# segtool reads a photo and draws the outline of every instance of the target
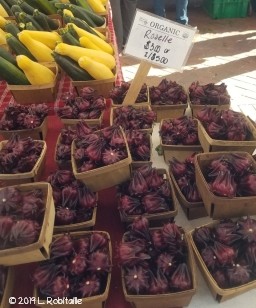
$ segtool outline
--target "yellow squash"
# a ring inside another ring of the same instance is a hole
[[[87,0],[88,3],[92,9],[95,13],[106,13],[106,9],[101,1],[102,0]]]
[[[28,33],[30,37],[44,44],[48,47],[53,50],[56,46],[57,42],[58,42],[62,41],[61,37],[57,32],[53,31],[50,32],[48,31],[27,30],[23,30],[22,32]]]
[[[115,58],[111,55],[101,50],[95,50],[78,46],[71,45],[64,43],[60,43],[55,47],[55,52],[61,55],[67,56],[71,58],[78,63],[78,59],[83,56],[86,56],[101,63],[105,65],[111,69],[115,68],[116,65]]]
[[[4,29],[5,26],[9,21],[4,18],[4,17],[0,15],[0,28],[3,29]]]
[[[85,30],[80,28],[74,24],[72,22],[73,27],[77,33],[79,37],[83,37],[84,36],[91,40],[91,41],[101,49],[106,52],[112,55],[113,55],[114,52],[112,46],[108,43],[99,37]]]
[[[6,35],[5,31],[0,28],[0,45],[6,45],[7,44],[6,41]]]
[[[79,58],[78,62],[79,66],[88,72],[94,79],[98,80],[114,78],[114,74],[112,72],[107,66],[92,59],[86,56],[82,56],[84,57]]]
[[[24,73],[31,84],[32,85],[42,85],[49,84],[53,83],[55,79],[55,75],[50,69],[43,65],[37,62],[33,61],[26,56],[24,55],[18,55],[17,57],[16,55],[16,60],[19,67]]]
[[[0,16],[5,17],[9,17],[9,15],[6,11],[2,5],[1,3],[0,5]]]
[[[18,35],[19,40],[28,48],[32,55],[36,58],[38,62],[50,62],[54,61],[54,59],[52,55],[52,49],[49,48],[49,47],[42,43],[32,38],[27,32],[21,31]]]
[[[82,37],[80,37],[79,40],[81,46],[87,48],[97,50],[101,50],[98,46],[94,44],[91,40],[84,36]]]

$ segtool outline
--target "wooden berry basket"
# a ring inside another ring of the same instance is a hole
[[[134,295],[128,294],[126,288],[124,278],[124,271],[125,270],[121,269],[122,281],[122,286],[125,299],[127,301],[135,308],[154,308],[158,307],[165,308],[183,307],[189,305],[196,290],[195,264],[194,258],[191,245],[188,239],[188,236],[185,232],[185,237],[188,248],[188,267],[190,271],[191,275],[192,283],[192,288],[189,290],[164,294],[154,295]],[[153,228],[156,229],[158,228]]]
[[[19,185],[15,185],[15,187],[22,191],[30,191],[34,189],[40,189],[43,191],[45,208],[44,218],[42,224],[40,233],[37,242],[31,244],[26,246],[21,246],[7,249],[3,250],[0,250],[0,264],[8,266],[28,263],[40,261],[45,260],[49,258],[49,247],[52,240],[53,231],[55,215],[55,211],[51,185],[45,182],[40,182],[36,183],[25,184]]]
[[[202,258],[200,253],[193,239],[194,230],[193,230],[188,233],[188,239],[193,249],[196,261],[204,279],[208,286],[215,300],[221,303],[222,302],[235,297],[248,291],[256,288],[256,280],[250,282],[246,284],[244,284],[238,287],[236,287],[225,289],[220,288],[216,282],[211,274]],[[219,223],[219,221],[215,221],[204,226],[210,227],[213,227]]]
[[[13,174],[1,174],[0,172],[0,181],[2,181],[4,186],[15,185],[29,183],[35,182],[40,180],[40,177],[43,171],[44,166],[45,164],[47,147],[46,142],[41,140],[37,141],[43,144],[43,148],[41,153],[38,159],[33,168],[30,172],[19,173]],[[0,151],[3,147],[7,142],[8,141],[6,141],[1,141],[0,144]]]
[[[150,105],[149,94],[149,88],[147,85],[147,100],[142,102],[134,102],[134,103],[132,102],[130,103],[134,105],[135,104],[139,106],[148,106]],[[115,100],[111,99],[111,106],[114,107],[119,107],[124,105],[122,104],[118,104]]]
[[[46,138],[48,127],[48,117],[45,117],[45,118],[40,126],[33,129],[29,129],[13,130],[8,130],[10,131],[4,130],[0,130],[0,134],[4,139],[8,139],[14,134],[19,135],[21,139],[22,138],[30,137],[36,140],[45,140]]]
[[[69,119],[61,118],[60,116],[60,119],[66,129],[67,128],[70,126],[74,126],[77,125],[78,122],[83,121],[89,126],[101,126],[102,124],[103,117],[104,113],[104,111],[102,111],[99,118],[95,119]]]
[[[7,276],[4,289],[4,292],[1,299],[0,304],[0,308],[9,308],[10,306],[9,300],[12,295],[13,290],[14,286],[15,276],[15,272],[14,267],[8,267],[7,272]]]
[[[104,304],[108,297],[110,287],[111,277],[111,271],[110,273],[109,271],[107,280],[106,287],[102,294],[85,298],[82,298],[80,304],[71,303],[69,304],[61,304],[61,308],[75,308],[79,307],[100,308],[104,307]],[[39,307],[45,308],[49,308],[53,307],[51,303],[47,303],[47,300],[45,299],[40,298],[40,295],[38,289],[34,287],[33,294],[33,295],[36,300],[36,306]],[[73,238],[78,239],[83,237],[94,232],[95,231],[82,231],[78,232],[71,232],[70,235]],[[111,262],[112,262],[112,248],[111,241],[109,233],[108,233],[104,231],[96,231],[104,234],[107,236],[109,245],[109,254]],[[60,235],[55,235],[54,238],[56,238],[62,234],[58,234]]]
[[[156,112],[157,116],[156,122],[161,122],[162,119],[169,118],[176,118],[180,117],[184,115],[186,110],[188,106],[188,103],[184,104],[168,105],[155,105],[151,103],[150,105],[152,110]]]
[[[229,155],[230,152],[214,152],[212,153],[203,153],[195,155],[195,165],[196,181],[198,189],[200,193],[206,210],[209,216],[214,219],[230,218],[234,217],[238,217],[256,214],[256,196],[238,197],[231,198],[225,197],[221,197],[214,194],[210,191],[209,186],[204,176],[207,167],[212,160],[217,159],[225,155]],[[247,157],[252,163],[253,169],[256,170],[256,162],[251,155],[246,152],[232,152],[234,154],[238,154],[242,156]]]
[[[163,223],[167,223],[171,218],[176,216],[178,213],[178,202],[176,198],[173,185],[169,176],[165,169],[157,169],[158,174],[163,175],[165,180],[167,180],[169,184],[171,192],[170,198],[171,198],[173,206],[173,210],[168,211],[154,214],[148,214],[146,213],[142,215],[148,219],[150,226],[151,227],[159,227],[163,225]],[[122,215],[120,212],[120,217],[122,222],[126,225],[128,225],[133,222],[134,218],[138,216],[139,215]]]

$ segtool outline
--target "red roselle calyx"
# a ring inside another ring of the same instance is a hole
[[[70,236],[66,234],[65,234],[56,238],[51,244],[50,248],[50,252],[51,258],[54,258],[66,256],[70,254],[73,250],[73,244]]]
[[[227,172],[219,172],[218,174],[210,186],[210,190],[215,194],[220,196],[232,198],[236,196],[236,192],[237,186],[233,176],[231,175],[230,171],[225,171]]]
[[[124,278],[127,290],[129,294],[135,294],[139,295],[140,294],[144,294],[148,291],[149,287],[149,272],[142,267],[139,266],[128,269],[124,275]]]
[[[227,277],[231,286],[239,286],[248,283],[251,279],[251,271],[248,266],[244,266],[239,264],[234,264],[233,267],[229,268],[227,271]]]
[[[19,220],[12,226],[10,238],[14,242],[16,246],[25,246],[33,243],[37,241],[41,230],[40,226],[36,221],[32,220]]]
[[[111,266],[108,254],[107,254],[103,252],[98,251],[91,253],[87,261],[88,263],[88,270],[97,272],[96,271],[100,273],[109,272],[111,268]]]
[[[105,247],[108,242],[108,240],[105,234],[101,234],[100,232],[93,232],[91,236],[90,237],[90,252],[93,252],[97,250],[103,248],[101,247]]]
[[[192,288],[192,283],[188,268],[186,263],[182,263],[178,265],[176,269],[172,275],[170,280],[169,283],[170,288],[176,290],[180,291],[184,291]]]
[[[233,264],[236,256],[236,252],[235,251],[232,247],[228,246],[225,245],[219,242],[215,241],[214,244],[213,250],[216,257],[218,261],[221,265]]]
[[[78,293],[82,299],[83,298],[94,296],[98,294],[100,294],[101,283],[100,278],[94,274],[92,275],[87,275],[79,284]]]

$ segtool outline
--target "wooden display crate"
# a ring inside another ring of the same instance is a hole
[[[221,197],[214,194],[210,191],[209,186],[205,179],[204,175],[207,171],[207,167],[213,159],[217,159],[223,156],[231,153],[229,152],[217,152],[213,153],[205,153],[197,154],[195,158],[195,164],[196,180],[197,186],[202,198],[204,205],[209,216],[214,219],[220,219],[225,218],[238,217],[256,214],[256,196],[238,197],[231,198],[225,197]],[[232,154],[238,154],[242,156],[246,157],[251,160],[252,164],[254,170],[256,170],[256,162],[251,155],[246,152],[236,152]]]
[[[164,175],[164,179],[168,181],[170,187],[171,193],[170,199],[172,200],[173,210],[168,211],[154,214],[150,214],[144,213],[143,216],[145,216],[148,220],[151,228],[152,227],[159,227],[171,220],[171,218],[176,216],[178,213],[178,203],[175,194],[173,185],[169,176],[165,169],[157,169],[158,174]],[[134,218],[138,216],[139,215],[122,215],[120,212],[120,217],[122,222],[128,225],[133,222]]]
[[[40,85],[11,85],[7,84],[7,87],[13,96],[16,102],[17,103],[22,105],[23,104],[32,104],[47,103],[54,102],[56,98],[57,92],[57,85],[58,85],[57,81],[59,77],[58,68],[58,67],[55,63],[52,69],[55,73],[55,78],[54,82],[48,84]]]
[[[0,250],[0,264],[8,266],[28,263],[40,261],[45,260],[49,258],[49,247],[51,243],[52,239],[54,222],[55,216],[55,211],[51,185],[45,182],[39,182],[35,183],[25,184],[14,186],[22,191],[30,191],[34,189],[42,189],[44,197],[45,211],[40,233],[37,242],[33,243],[29,245],[10,248],[8,249]]]
[[[193,249],[196,261],[204,279],[208,286],[213,296],[218,302],[222,302],[235,297],[248,291],[256,288],[256,280],[250,282],[246,284],[244,284],[238,287],[234,287],[225,289],[220,288],[212,276],[201,256],[201,255],[193,239],[193,236],[194,230],[193,230],[188,233],[188,238],[191,244],[192,248]],[[218,221],[216,221],[208,224],[204,226],[212,227],[218,223]]]
[[[13,267],[8,267],[7,272],[7,277],[6,279],[4,291],[0,302],[0,308],[9,308],[10,306],[9,300],[12,295],[13,290],[14,286],[15,275],[15,271]]]
[[[6,174],[0,173],[0,181],[2,181],[4,186],[15,185],[29,183],[35,182],[40,180],[40,177],[43,171],[45,163],[46,157],[47,146],[45,141],[40,140],[40,142],[38,139],[38,142],[43,143],[43,148],[41,153],[39,157],[32,170],[28,172],[11,174]],[[0,143],[0,151],[3,147],[7,142],[8,141],[3,141],[1,142]]]
[[[108,273],[108,274],[106,286],[105,290],[103,290],[102,294],[81,299],[81,303],[77,304],[71,304],[73,303],[67,304],[61,304],[59,305],[63,308],[75,308],[79,307],[84,308],[103,308],[104,304],[108,297],[110,287],[111,277],[111,272]],[[36,288],[34,288],[33,295],[36,300],[36,306],[39,307],[45,308],[49,308],[53,307],[51,303],[47,303],[46,299],[40,298],[39,290]],[[70,236],[77,239],[92,233],[93,231],[81,231],[79,232],[72,232],[71,231]],[[110,259],[112,262],[112,248],[111,243],[110,236],[107,232],[103,231],[97,231],[95,232],[100,232],[105,234],[107,236],[109,245],[109,251]],[[55,235],[54,238],[55,238],[61,235],[59,234],[60,235]],[[56,306],[58,306],[57,303]]]
[[[229,151],[245,151],[252,154],[256,148],[256,129],[252,122],[245,116],[244,116],[247,127],[248,126],[251,133],[251,139],[247,141],[234,141],[222,140],[218,140],[211,138],[200,121],[198,123],[198,136],[204,152],[208,152]]]
[[[32,139],[39,140],[45,140],[46,138],[48,127],[48,117],[45,117],[45,118],[40,126],[33,129],[29,129],[13,130],[0,130],[0,134],[4,139],[8,139],[14,134],[19,135],[21,139],[22,138],[31,137]]]

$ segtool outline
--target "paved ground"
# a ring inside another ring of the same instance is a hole
[[[256,14],[245,18],[223,19],[216,20],[212,19],[200,8],[189,9],[190,26],[197,26],[199,32],[196,36],[195,43],[183,72],[176,72],[171,69],[163,69],[155,67],[151,69],[145,81],[149,85],[157,85],[161,79],[166,78],[170,80],[176,81],[181,84],[186,88],[194,81],[198,80],[200,83],[205,84],[211,82],[217,83],[226,82],[232,101],[231,107],[235,110],[244,112],[245,114],[250,115],[252,119],[256,121]],[[124,78],[127,81],[133,79],[139,64],[138,60],[129,56],[122,56],[121,61]],[[167,17],[173,19],[175,13],[168,10]]]

